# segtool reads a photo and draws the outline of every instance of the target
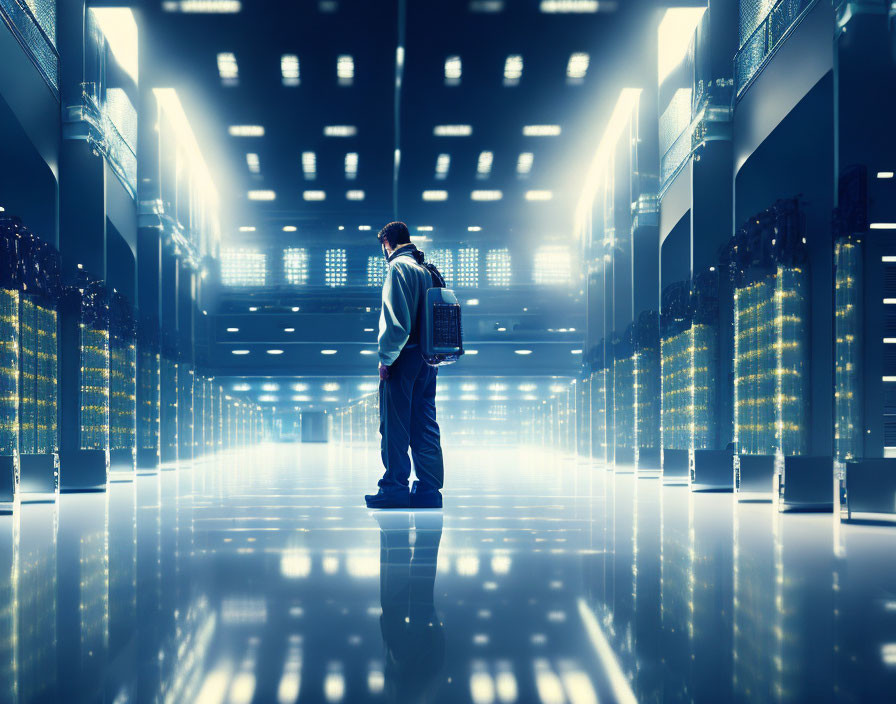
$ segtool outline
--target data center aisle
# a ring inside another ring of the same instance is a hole
[[[869,525],[839,527],[829,515],[778,515],[770,504],[734,504],[729,494],[691,494],[686,487],[662,487],[659,481],[614,474],[538,450],[465,448],[447,451],[448,481],[445,511],[368,512],[360,503],[378,474],[375,449],[367,446],[263,446],[112,486],[107,494],[63,495],[57,505],[23,505],[15,516],[0,516],[2,689],[15,701],[200,702],[523,702],[670,701],[885,700],[896,684],[896,542],[891,528]]]

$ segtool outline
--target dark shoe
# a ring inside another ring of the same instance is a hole
[[[409,494],[406,488],[405,490],[391,491],[384,493],[381,489],[376,495],[365,495],[365,501],[368,508],[375,509],[405,509],[409,508]]]
[[[418,480],[413,483],[410,495],[410,507],[417,509],[440,509],[443,507],[442,496],[439,490],[422,486]]]

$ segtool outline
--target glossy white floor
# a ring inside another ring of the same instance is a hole
[[[108,494],[63,495],[57,505],[23,505],[14,516],[1,516],[0,687],[13,701],[218,702],[530,702],[583,704],[600,701],[890,701],[896,684],[896,528],[872,525],[839,526],[829,514],[778,515],[769,504],[735,504],[729,494],[690,494],[685,487],[662,487],[657,480],[614,474],[534,449],[448,448],[445,511],[368,512],[361,501],[379,475],[375,447],[263,446],[110,487]]]

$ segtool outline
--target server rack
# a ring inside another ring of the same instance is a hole
[[[59,489],[58,436],[58,306],[61,288],[58,251],[23,227],[18,271],[22,289],[19,299],[19,352],[20,356],[19,409],[20,435],[19,439],[20,489],[22,496],[42,500],[55,497]]]
[[[661,400],[660,392],[661,380],[659,317],[655,311],[642,311],[633,329],[633,398],[636,457],[635,464],[639,474],[658,474],[661,466],[660,420]]]
[[[598,462],[605,465],[608,461],[607,406],[607,379],[608,375],[607,364],[604,349],[605,344],[603,339],[599,345],[597,358],[594,363],[595,368],[591,376],[591,409],[592,457]]]
[[[154,318],[146,317],[140,319],[138,330],[138,396],[139,400],[137,422],[137,466],[139,470],[157,470],[160,459],[160,386],[161,364],[160,342],[158,321]]]
[[[171,467],[177,462],[178,436],[178,380],[179,372],[176,347],[172,335],[167,331],[163,331],[161,341],[160,380],[160,452],[162,467]]]
[[[19,308],[20,286],[17,269],[20,236],[16,224],[5,218],[0,223],[0,505],[10,509],[18,494],[19,470]]]
[[[110,468],[114,472],[132,473],[136,470],[137,382],[137,333],[135,316],[130,303],[120,292],[113,290],[110,301]]]
[[[692,365],[691,361],[692,333],[690,281],[682,281],[669,286],[662,292],[661,338],[661,398],[662,476],[665,483],[686,483],[688,477],[692,414]]]
[[[632,339],[635,326],[631,323],[621,336],[615,339],[613,345],[613,384],[614,446],[614,468],[616,472],[629,472],[634,471],[636,460],[634,373],[635,366]]]
[[[192,364],[189,360],[182,356],[178,364],[177,387],[177,435],[178,439],[177,454],[178,462],[188,462],[193,459],[194,427],[194,382],[195,376]]]

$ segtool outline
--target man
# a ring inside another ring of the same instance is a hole
[[[435,405],[436,369],[427,365],[419,348],[418,315],[427,290],[433,286],[432,273],[423,266],[424,256],[411,242],[409,230],[403,222],[391,222],[377,234],[388,266],[383,287],[378,343],[380,387],[379,392],[381,455],[385,469],[377,494],[364,496],[369,508],[441,508],[444,468]],[[417,479],[409,491],[411,464],[408,455],[409,446]]]

